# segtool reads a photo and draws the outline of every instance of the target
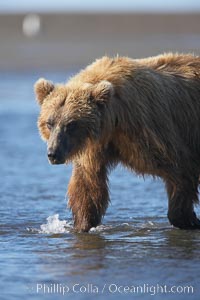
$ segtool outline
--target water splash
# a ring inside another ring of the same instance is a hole
[[[103,225],[100,225],[96,227],[92,227],[89,231],[89,233],[91,233],[96,232],[94,233],[99,232],[100,232],[111,229],[113,227],[108,225],[107,226]]]
[[[89,231],[90,234],[96,233],[117,234],[118,232],[121,237],[121,234],[129,232],[138,232],[143,231],[150,232],[153,230],[166,230],[170,229],[170,227],[168,223],[164,224],[159,222],[159,220],[156,222],[152,222],[151,220],[147,220],[145,219],[142,223],[140,219],[138,222],[120,223],[108,224],[104,225],[102,224],[96,227],[92,227]],[[64,220],[59,220],[59,214],[55,214],[55,215],[50,216],[46,219],[48,223],[40,225],[40,229],[36,228],[27,228],[25,229],[29,232],[35,233],[50,234],[70,233],[74,232],[72,222]]]
[[[133,229],[133,225],[128,223],[120,223],[118,224],[100,225],[96,227],[92,227],[89,231],[89,233],[107,232],[113,233],[112,232],[123,230],[122,231],[126,230],[125,231]]]
[[[48,223],[40,225],[40,228],[39,233],[53,234],[64,233],[69,233],[69,229],[68,231],[67,228],[71,227],[69,222],[68,224],[66,220],[59,220],[59,214],[54,214],[56,215],[50,216],[46,219]]]

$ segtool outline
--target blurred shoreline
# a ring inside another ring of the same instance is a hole
[[[75,69],[88,64],[96,58],[100,57],[106,54],[112,56],[118,54],[137,58],[154,55],[164,52],[192,52],[196,54],[200,54],[200,13],[165,14],[141,13],[134,14],[132,13],[87,13],[44,13],[36,14],[40,21],[40,29],[38,34],[31,36],[25,35],[23,31],[23,25],[26,14],[0,14],[0,37],[1,41],[0,52],[0,71],[44,70],[65,70],[71,68]]]

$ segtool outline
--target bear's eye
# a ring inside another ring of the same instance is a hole
[[[53,126],[53,123],[51,121],[47,121],[46,125],[49,130],[51,130]]]
[[[68,123],[66,127],[66,130],[69,132],[71,132],[75,130],[76,128],[77,130],[77,121],[72,121]]]

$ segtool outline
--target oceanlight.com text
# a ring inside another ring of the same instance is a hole
[[[160,294],[185,294],[189,295],[190,294],[194,294],[194,287],[191,285],[178,285],[180,286],[161,284],[156,284],[154,285],[146,283],[139,285],[130,284],[128,285],[116,283],[105,283],[101,285],[93,283],[75,283],[71,284],[55,283],[48,284],[44,283],[38,283],[34,286],[28,287],[28,290],[34,293],[41,294],[59,294],[63,295],[68,294],[110,294],[148,294],[152,296]]]

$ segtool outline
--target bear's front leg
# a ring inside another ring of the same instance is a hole
[[[69,205],[72,211],[74,219],[74,225],[75,229],[79,232],[88,232],[91,227],[96,227],[101,221],[102,217],[105,213],[109,200],[108,188],[107,183],[107,174],[105,166],[97,166],[92,170],[87,168],[87,167],[75,164],[70,182],[68,187]]]

